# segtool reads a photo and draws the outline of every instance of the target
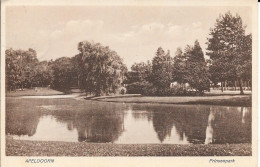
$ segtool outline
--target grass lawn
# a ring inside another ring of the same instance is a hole
[[[35,89],[31,89],[17,90],[16,92],[14,91],[9,92],[9,91],[6,92],[6,96],[8,97],[25,96],[40,96],[57,95],[61,95],[65,93],[51,89],[45,88],[40,88],[42,87],[38,88],[37,87],[37,92]]]
[[[251,144],[217,144],[203,145],[199,144],[183,145],[157,144],[122,144],[90,143],[58,142],[36,141],[31,141],[15,140],[7,137],[6,144],[6,155],[9,156],[248,156],[252,155]]]
[[[215,90],[215,92],[211,92],[211,94],[205,94],[205,96],[179,96],[159,97],[155,97],[143,96],[136,94],[131,94],[111,96],[91,97],[86,97],[86,99],[93,100],[105,101],[109,102],[113,102],[136,103],[151,103],[174,104],[200,104],[212,105],[235,106],[240,106],[251,107],[252,105],[252,98],[248,91],[246,95],[242,95],[234,94],[234,90],[232,95],[227,92],[225,92],[229,94],[225,94],[220,91],[217,94]],[[62,95],[65,93],[54,90],[45,88],[38,88],[36,92],[34,89],[26,89],[22,91],[11,92],[7,92],[6,95],[7,97],[28,96],[39,96],[58,95]],[[82,99],[85,95],[84,96],[81,92],[81,97]],[[236,92],[239,93],[239,91]]]
[[[136,103],[152,103],[173,104],[202,104],[213,105],[234,106],[240,106],[251,107],[252,103],[252,99],[251,95],[223,95],[219,96],[180,96],[160,97],[149,97],[145,96],[137,97],[130,97],[132,96],[126,97],[108,97],[102,98],[102,97],[94,99],[97,100],[111,102],[115,102]]]

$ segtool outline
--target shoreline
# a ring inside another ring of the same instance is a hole
[[[119,95],[101,96],[95,97],[97,96],[86,96],[85,94],[77,92],[70,94],[65,94],[62,92],[50,89],[41,88],[40,91],[36,92],[33,90],[27,90],[19,92],[14,92],[6,94],[6,98],[14,98],[12,97],[21,98],[68,98],[86,100],[91,100],[103,102],[131,103],[140,103],[163,104],[173,104],[196,105],[212,105],[229,106],[248,107],[252,107],[252,95],[247,93],[243,95],[237,94],[228,94],[229,92],[226,92],[227,94],[217,93],[206,94],[203,96],[143,96],[140,94],[129,94]]]
[[[207,144],[209,145],[201,144],[189,144],[185,145],[179,144],[123,144],[101,143],[61,142],[63,141],[38,141],[16,140],[6,136],[6,155],[9,156],[252,156],[252,144],[248,143],[236,144]]]
[[[252,96],[250,95],[220,95],[218,96],[175,96],[163,97],[145,96],[131,97],[133,96],[111,97],[106,97],[90,98],[86,98],[86,100],[92,100],[104,102],[128,103],[136,103],[167,104],[173,104],[194,105],[208,105],[225,106],[229,106],[248,107],[252,107]]]
[[[86,100],[93,101],[105,102],[122,103],[134,103],[143,104],[141,103],[148,104],[169,104],[180,105],[178,104],[185,105],[204,105],[227,106],[248,107],[252,107],[252,96],[250,95],[225,95],[203,96],[152,96],[130,95],[124,95],[108,96],[92,97],[85,96],[81,94],[60,94],[56,95],[52,94],[54,95],[34,95],[12,96],[6,96],[6,98],[20,98],[29,99],[33,98],[40,99],[46,99],[44,98],[55,99],[59,98],[61,99],[66,98]]]

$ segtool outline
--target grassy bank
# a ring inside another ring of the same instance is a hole
[[[102,98],[102,97],[95,99],[95,100],[111,102],[115,102],[134,103],[152,103],[173,104],[198,104],[213,105],[234,106],[238,106],[251,107],[252,105],[252,99],[251,95],[223,95],[219,96],[190,96],[160,97],[144,97],[146,96],[138,97],[106,97]]]
[[[57,95],[61,95],[65,93],[56,90],[45,88],[37,88],[36,90],[34,89],[28,89],[13,91],[9,92],[9,91],[6,92],[6,96],[9,97],[26,96],[42,96]]]
[[[211,92],[211,94],[207,94],[204,96],[180,96],[158,97],[154,97],[142,96],[138,94],[116,95],[112,96],[90,97],[86,97],[83,92],[83,94],[81,93],[82,98],[85,96],[86,99],[90,100],[94,100],[110,102],[114,102],[135,103],[150,103],[173,104],[198,104],[213,105],[234,106],[238,106],[251,107],[252,105],[252,96],[249,94],[244,95],[230,94],[221,94],[218,92]],[[26,89],[22,91],[11,92],[7,92],[6,95],[7,97],[28,96],[40,96],[57,95],[61,95],[65,93],[54,90],[45,88],[38,88],[36,92],[34,89]]]
[[[9,156],[248,156],[252,155],[251,144],[226,144],[195,145],[179,145],[157,144],[115,144],[93,143],[85,143],[63,142],[56,142],[34,141],[28,141],[16,140],[8,138],[6,141],[6,155]]]

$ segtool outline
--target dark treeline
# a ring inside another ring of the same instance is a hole
[[[127,68],[123,63],[122,59],[118,56],[116,52],[109,49],[109,47],[104,47],[98,43],[92,43],[85,41],[78,43],[79,54],[78,54],[71,58],[65,57],[58,58],[54,61],[52,60],[39,62],[36,56],[36,52],[30,48],[28,51],[16,50],[10,49],[6,50],[6,88],[9,90],[14,90],[18,88],[47,87],[47,86],[60,91],[69,92],[71,87],[77,87],[87,92],[85,93],[96,95],[98,96],[104,94],[116,93],[120,87],[124,79]]]
[[[195,90],[199,94],[203,94],[204,90],[209,90],[211,86],[215,86],[220,82],[223,90],[224,86],[240,87],[240,93],[243,94],[243,83],[251,88],[252,72],[252,35],[245,35],[245,27],[240,16],[233,16],[229,11],[218,18],[214,26],[210,31],[207,45],[208,45],[206,54],[210,57],[206,60],[199,43],[196,39],[193,46],[187,45],[184,49],[178,48],[173,58],[169,50],[166,52],[160,47],[156,50],[154,58],[150,61],[133,64],[130,71],[128,71],[123,61],[117,53],[108,47],[105,47],[98,43],[83,41],[78,43],[78,49],[79,53],[72,58],[64,57],[48,61],[39,61],[35,50],[31,49],[25,50],[20,50],[6,49],[6,86],[7,90],[14,90],[18,88],[47,87],[67,92],[74,86],[83,90],[88,94],[92,94],[97,96],[114,93],[125,93],[124,85],[128,93],[140,93],[146,95],[154,95],[158,96],[173,95],[181,95],[189,93]]]
[[[172,58],[169,51],[166,53],[160,46],[157,51],[156,55],[153,59],[151,64],[149,61],[146,63],[135,63],[131,68],[131,72],[128,73],[127,80],[126,82],[128,86],[127,87],[129,92],[136,93],[140,92],[146,95],[182,95],[187,93],[187,83],[189,87],[198,91],[198,93],[202,94],[204,90],[208,90],[210,86],[210,76],[208,68],[202,50],[198,41],[195,41],[194,46],[187,46],[184,52],[179,48],[177,49],[176,54],[174,58]]]

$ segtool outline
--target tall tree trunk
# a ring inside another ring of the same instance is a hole
[[[236,80],[234,83],[235,89],[236,92],[236,86],[237,88],[236,84]]]
[[[240,94],[244,94],[242,86],[242,79],[239,79],[239,84],[240,90]]]
[[[221,82],[221,91],[223,92],[224,91],[223,88],[223,82]]]

